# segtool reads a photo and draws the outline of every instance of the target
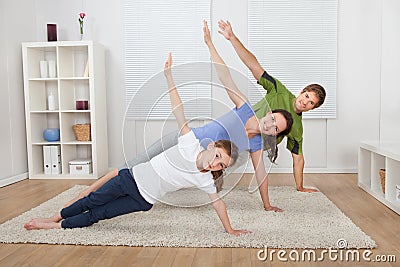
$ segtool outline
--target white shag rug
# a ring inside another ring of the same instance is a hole
[[[323,193],[301,193],[289,186],[271,187],[269,191],[271,203],[285,210],[281,212],[267,212],[262,209],[262,203],[258,193],[251,194],[246,191],[235,189],[224,197],[231,223],[234,228],[251,230],[250,234],[235,237],[225,233],[222,225],[211,205],[192,208],[176,207],[158,203],[148,212],[141,212],[128,214],[108,220],[104,220],[87,228],[73,229],[35,230],[28,231],[23,228],[23,224],[32,218],[49,217],[62,208],[63,204],[75,196],[87,186],[78,185],[68,190],[23,214],[0,225],[0,243],[34,243],[127,246],[200,247],[241,247],[262,248],[266,246],[270,248],[338,248],[337,241],[343,238],[347,243],[347,248],[376,248],[376,243],[339,210]],[[180,198],[180,203],[189,202],[196,198],[196,194],[205,194],[199,191],[188,190],[170,196]]]

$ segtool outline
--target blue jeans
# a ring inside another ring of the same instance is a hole
[[[87,196],[77,201],[70,206],[61,210],[61,215],[64,220],[61,223],[62,228],[71,228],[86,227],[98,222],[99,220],[108,219],[125,214],[138,211],[147,211],[151,209],[153,205],[149,203],[141,196],[136,183],[132,175],[128,169],[124,169],[119,171],[118,175],[105,184],[96,191],[91,193]]]

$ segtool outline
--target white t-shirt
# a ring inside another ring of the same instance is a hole
[[[210,172],[203,173],[198,170],[196,164],[196,159],[198,155],[203,149],[192,131],[178,138],[178,144],[153,158],[148,162],[136,165],[132,169],[133,176],[138,186],[139,191],[146,201],[153,204],[168,192],[176,191],[183,188],[196,187],[209,194],[215,194],[216,190],[212,176]]]

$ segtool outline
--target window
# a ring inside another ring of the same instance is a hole
[[[336,118],[336,87],[337,65],[337,0],[248,0],[249,5],[248,12],[248,48],[257,58],[262,66],[269,74],[282,82],[296,97],[306,85],[313,83],[321,84],[327,92],[327,96],[323,105],[316,109],[303,114],[303,118]],[[251,85],[249,89],[249,99],[253,104],[260,100],[265,93],[262,87]],[[250,80],[254,81],[253,76],[249,73]]]
[[[173,71],[174,78],[184,105],[186,118],[203,117],[211,117],[211,83],[206,81],[211,81],[211,64],[208,50],[204,44],[202,31],[203,19],[210,20],[210,1],[158,0],[149,1],[145,0],[125,0],[124,9],[124,34],[126,74],[125,78],[127,109],[127,117],[131,119],[166,119],[171,113],[170,101],[167,89],[167,84],[163,74],[163,67],[169,51],[173,53],[173,65],[177,67]]]

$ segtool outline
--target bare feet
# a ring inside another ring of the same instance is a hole
[[[44,223],[57,222],[61,221],[62,218],[60,216],[56,215],[54,216],[53,216],[49,218],[35,218],[30,221],[31,222],[40,222]]]
[[[48,229],[61,229],[61,223],[59,222],[42,222],[34,219],[29,222],[24,224],[24,228],[27,230],[31,230]]]

